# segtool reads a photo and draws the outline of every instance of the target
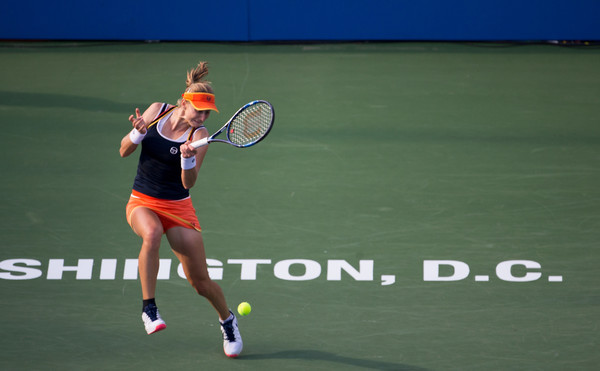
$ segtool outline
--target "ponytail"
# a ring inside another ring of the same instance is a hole
[[[208,62],[201,61],[197,67],[187,72],[186,87],[186,92],[204,92],[214,94],[210,81],[206,80],[206,76],[208,75]]]

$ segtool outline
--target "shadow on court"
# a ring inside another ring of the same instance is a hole
[[[3,105],[10,106],[16,106],[27,107],[32,106],[39,107],[66,108],[79,109],[96,112],[103,111],[119,113],[132,111],[132,107],[145,107],[148,103],[123,103],[112,101],[107,99],[74,95],[51,93],[38,93],[22,92],[0,91],[0,101]]]
[[[382,361],[361,359],[338,355],[322,351],[305,349],[307,350],[292,350],[263,354],[254,354],[244,355],[239,359],[246,361],[276,359],[295,359],[309,361],[329,362],[377,370],[412,371],[427,371],[427,369],[419,367],[408,365]]]

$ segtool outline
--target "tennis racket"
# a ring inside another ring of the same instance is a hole
[[[256,144],[266,137],[272,128],[274,121],[274,110],[272,106],[269,102],[262,100],[256,100],[248,103],[239,109],[221,129],[209,137],[198,140],[191,143],[191,147],[198,148],[212,142],[218,142],[227,143],[239,148],[245,148]],[[225,131],[227,139],[216,139],[216,137]]]

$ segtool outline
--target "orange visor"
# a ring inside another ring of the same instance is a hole
[[[195,109],[200,111],[205,110],[213,110],[219,112],[215,104],[215,98],[214,94],[200,92],[194,93],[187,92],[181,95],[185,100],[189,101]]]

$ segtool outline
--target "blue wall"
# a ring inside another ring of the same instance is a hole
[[[1,16],[0,39],[139,40],[250,41],[298,40],[600,40],[600,0],[410,0],[221,0],[200,2],[131,1],[121,0],[52,2],[36,0],[5,5]]]

